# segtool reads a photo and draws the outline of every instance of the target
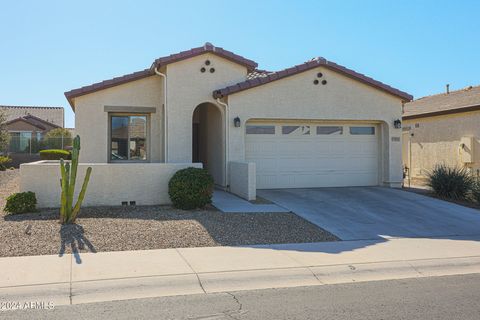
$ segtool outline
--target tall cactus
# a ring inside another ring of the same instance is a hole
[[[81,204],[84,198],[91,173],[92,168],[88,166],[82,187],[75,206],[72,207],[77,173],[79,152],[80,152],[80,138],[78,135],[74,138],[73,143],[72,158],[71,163],[64,163],[63,159],[60,160],[61,179],[61,197],[60,220],[61,224],[74,223],[80,210]]]

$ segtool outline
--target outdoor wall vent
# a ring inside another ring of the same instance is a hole
[[[203,73],[206,71],[206,68],[203,67],[199,70]]]
[[[317,77],[320,78],[324,75],[320,72],[318,74],[317,72]]]
[[[211,61],[210,63],[210,60],[207,60],[205,61],[205,65],[208,65],[206,66],[210,65]]]
[[[316,79],[313,81],[314,85],[318,85],[319,84],[319,80]]]
[[[322,85],[326,85],[327,83],[327,81],[326,80],[322,80],[321,84],[322,82]]]
[[[136,204],[136,201],[130,201],[130,205],[133,206],[137,205]]]
[[[214,73],[215,72],[215,68],[210,68],[210,73]]]
[[[122,203],[122,206],[126,206],[129,204],[127,203],[129,202],[125,201],[120,202]]]

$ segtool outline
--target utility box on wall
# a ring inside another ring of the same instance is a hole
[[[474,161],[474,151],[473,149],[474,145],[474,141],[473,137],[469,136],[465,136],[461,138],[460,142],[459,151],[460,157],[460,161],[465,164],[473,163]]]

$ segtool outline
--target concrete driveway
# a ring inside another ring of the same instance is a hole
[[[272,201],[336,235],[343,240],[354,240],[399,237],[433,237],[466,236],[480,235],[480,210],[473,209],[413,193],[395,189],[378,187],[348,187],[344,188],[290,189],[266,190],[258,190],[257,195]]]

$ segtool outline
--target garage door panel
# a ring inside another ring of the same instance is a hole
[[[261,189],[270,188],[294,188],[355,186],[378,185],[378,134],[366,134],[349,135],[348,124],[342,125],[344,134],[316,134],[315,124],[298,124],[310,128],[309,134],[282,134],[282,125],[277,123],[269,123],[268,125],[278,126],[275,134],[246,134],[246,160],[255,162],[257,174],[257,188]]]

